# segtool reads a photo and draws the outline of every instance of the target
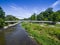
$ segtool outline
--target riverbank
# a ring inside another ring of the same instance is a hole
[[[15,25],[17,26],[10,27],[10,28],[6,30],[5,34],[6,40],[6,45],[38,45],[34,42],[36,41],[34,41],[30,38],[29,38],[27,33],[26,32],[21,26],[20,24]],[[14,30],[12,31],[7,31],[9,30]]]
[[[6,29],[13,26],[17,25],[19,23],[13,23],[15,24],[10,24],[6,26],[4,26],[4,29]]]
[[[44,45],[60,45],[60,28],[50,27],[48,26],[50,25],[44,26],[39,25],[41,24],[31,23],[24,23],[26,22],[22,23],[22,27],[26,28],[25,29],[31,37],[33,37],[39,44]]]
[[[17,25],[19,23],[16,23],[12,24],[7,25],[9,26],[4,26],[4,28],[1,28],[0,31],[0,45],[6,45],[5,42],[6,44],[5,39],[5,32],[7,31],[11,32],[11,28],[10,30],[5,30],[8,29],[10,27]]]

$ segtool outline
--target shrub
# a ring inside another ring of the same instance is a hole
[[[0,27],[1,29],[4,25],[4,21],[1,17],[0,19]]]

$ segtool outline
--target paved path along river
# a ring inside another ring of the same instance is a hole
[[[37,45],[37,43],[33,40],[30,38],[29,37],[25,30],[21,28],[21,25],[20,24],[16,24],[18,25],[14,26],[15,30],[11,33],[6,35],[6,45]]]

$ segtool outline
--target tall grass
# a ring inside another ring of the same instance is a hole
[[[27,23],[23,22],[22,25],[22,27],[24,27],[26,31],[27,31],[30,36],[34,37],[34,38],[39,44],[44,45],[60,45],[60,28],[48,27],[49,26],[43,27],[41,27],[40,24],[31,23]]]

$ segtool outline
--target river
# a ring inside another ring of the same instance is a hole
[[[5,30],[8,30],[6,31],[5,32],[5,39],[6,37],[5,41],[6,39],[6,45],[37,45],[36,41],[32,39],[29,37],[27,32],[22,28],[20,24],[16,24],[18,25],[11,27]],[[10,30],[10,31],[9,32],[9,30]]]

